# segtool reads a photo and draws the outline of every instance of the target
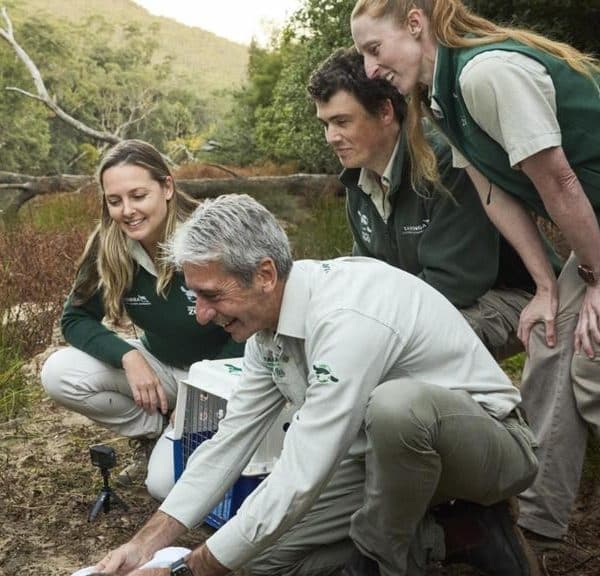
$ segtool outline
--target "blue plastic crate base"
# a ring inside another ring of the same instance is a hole
[[[247,496],[266,478],[267,474],[250,476],[242,475],[236,482],[233,487],[227,491],[223,499],[209,514],[205,519],[204,522],[212,527],[217,529],[224,525],[231,517],[233,517]],[[208,436],[200,434],[191,434],[194,438],[189,438],[173,440],[173,449],[175,473],[176,481],[183,472],[187,459],[185,455],[184,445],[187,443],[188,447],[195,442],[197,446],[203,441],[208,439],[212,434]]]
[[[224,360],[204,361],[191,365],[187,379],[179,383],[174,431],[170,435],[173,445],[174,477],[176,481],[184,471],[189,457],[197,447],[216,433],[219,423],[225,416],[227,404],[233,390],[240,380],[242,358]],[[286,407],[271,428],[239,478],[223,499],[205,519],[206,523],[215,528],[219,528],[233,516],[246,498],[271,471],[281,452],[285,432],[290,424],[293,413],[292,407]]]

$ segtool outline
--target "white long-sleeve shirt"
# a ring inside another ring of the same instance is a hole
[[[277,332],[255,334],[247,343],[240,385],[228,403],[227,414],[214,438],[202,444],[189,460],[186,470],[160,509],[189,527],[203,520],[237,478],[260,441],[287,401],[299,407],[287,432],[281,455],[269,477],[248,497],[236,515],[206,542],[211,552],[222,564],[234,570],[272,543],[308,511],[343,457],[363,457],[366,444],[363,422],[369,397],[375,387],[385,381],[419,381],[468,392],[493,416],[501,420],[520,402],[520,395],[457,310],[442,295],[417,278],[379,261],[365,258],[345,258],[329,261],[296,261],[285,286]]]

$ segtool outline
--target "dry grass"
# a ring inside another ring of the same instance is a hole
[[[296,172],[296,166],[292,163],[285,165],[278,165],[268,162],[263,164],[249,167],[241,167],[218,164],[200,163],[189,163],[178,168],[175,172],[175,177],[182,179],[195,179],[208,178],[212,179],[223,178],[265,176],[279,176],[292,174]]]

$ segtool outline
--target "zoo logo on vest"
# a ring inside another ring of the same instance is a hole
[[[147,297],[143,295],[139,295],[124,297],[123,300],[123,304],[126,306],[151,306],[151,303]]]
[[[363,240],[367,243],[371,244],[372,232],[373,232],[370,221],[367,215],[359,210],[357,212],[360,222],[360,233]]]
[[[187,300],[192,304],[187,306],[188,315],[193,316],[195,315],[195,309],[197,297],[193,290],[188,289],[183,286],[179,286],[181,291],[187,298]]]

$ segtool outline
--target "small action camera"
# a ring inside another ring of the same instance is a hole
[[[116,452],[112,447],[101,444],[97,444],[89,447],[91,461],[93,465],[106,470],[113,468],[116,464],[117,460]]]

